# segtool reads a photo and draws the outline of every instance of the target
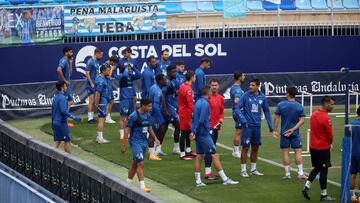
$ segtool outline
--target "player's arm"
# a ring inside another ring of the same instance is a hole
[[[96,84],[95,97],[95,106],[98,111],[102,114],[102,113],[104,114],[106,113],[102,111],[99,105],[101,96],[101,93],[103,89],[106,84],[102,83],[104,82],[100,82]]]
[[[151,126],[151,124],[148,128],[148,131],[149,133],[155,141],[158,146],[160,145],[160,142],[156,136]]]
[[[271,115],[269,106],[267,101],[265,97],[264,100],[263,105],[262,105],[265,116],[269,129],[269,130],[272,134],[274,130],[273,131],[273,127]]]
[[[205,85],[204,77],[204,73],[201,73],[196,75],[196,80],[195,81],[198,85],[199,89],[203,88]]]
[[[328,144],[330,144],[330,146],[333,142],[333,135],[332,122],[330,118],[331,117],[323,117],[325,118],[321,118],[323,119],[324,127],[327,137]]]
[[[68,105],[68,101],[67,103],[66,99],[62,99],[59,103],[60,103],[60,111],[63,115],[67,115],[66,116],[71,118],[77,122],[80,122],[81,120],[82,119],[78,116],[74,115],[69,112]]]
[[[188,107],[191,111],[192,113],[194,110],[194,106],[193,93],[191,89],[190,89],[186,91],[186,103]]]
[[[278,138],[279,137],[278,130],[279,122],[281,114],[281,110],[279,106],[280,105],[278,105],[275,111],[274,119],[273,120],[274,130],[272,135],[274,138]]]
[[[142,76],[143,78],[144,86],[148,88],[152,87],[151,86],[151,84],[152,78],[150,77],[153,77],[146,72],[148,71],[144,71]]]
[[[66,80],[62,70],[63,70],[64,66],[64,64],[60,63],[57,69],[57,73],[60,77],[62,81],[64,81],[67,85],[68,83],[68,81]]]
[[[86,79],[89,81],[91,88],[94,88],[95,86],[90,76],[90,71],[86,71]]]
[[[69,70],[70,76],[72,76],[73,68],[73,58],[70,58],[69,61]]]
[[[295,130],[299,129],[304,123],[305,121],[305,114],[303,106],[301,106],[301,108],[302,112],[296,125],[290,129],[286,130],[285,134],[284,132],[285,136],[289,136],[293,134]]]
[[[238,103],[239,104],[235,106],[235,112],[238,116],[239,114],[241,125],[242,123],[242,126],[246,127],[248,122],[247,119],[246,120],[244,113],[240,110],[244,108],[245,102],[246,99],[244,95],[239,99]]]
[[[220,97],[220,99],[221,103],[220,101],[221,106],[220,109],[221,107],[220,112],[220,120],[223,121],[224,119],[224,98],[222,97]]]
[[[134,66],[133,70],[133,74],[131,76],[132,79],[135,80],[140,79],[141,78],[141,74],[139,70],[137,70],[139,69]]]

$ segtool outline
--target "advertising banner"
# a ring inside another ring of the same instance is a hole
[[[63,7],[59,6],[47,6],[45,7],[36,7],[0,8],[0,46],[21,45],[25,45],[48,42],[54,41],[62,39],[64,35],[63,30],[64,26],[63,17]]]
[[[64,16],[65,22],[65,36],[92,36],[111,35],[132,34],[136,34],[160,32],[164,32],[166,28],[166,18],[165,5],[161,3],[148,3],[144,4],[138,3],[133,3],[129,4],[95,4],[83,5],[65,6]]]

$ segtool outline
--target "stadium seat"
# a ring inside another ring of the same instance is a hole
[[[357,0],[343,0],[343,6],[347,9],[359,9],[359,5]]]
[[[266,10],[277,10],[278,6],[277,4],[264,0],[263,0],[262,5],[263,3],[263,8]]]
[[[181,3],[182,9],[185,13],[196,13],[197,11],[197,6],[195,2],[190,2],[184,1]]]
[[[46,5],[52,6],[56,6],[60,4],[56,2],[51,2]]]
[[[40,0],[41,3],[46,3],[44,4],[50,3],[55,1],[52,0]]]
[[[20,7],[26,7],[31,6],[31,4],[23,3],[17,5]]]
[[[176,2],[166,2],[165,0],[166,9],[166,13],[170,14],[181,13],[182,13],[181,6],[180,8],[180,3]]]
[[[295,1],[296,0],[281,0],[280,8],[283,10],[296,10]]]
[[[66,1],[61,3],[63,5],[70,5],[74,4],[74,3],[70,1]]]
[[[223,10],[223,1],[217,1],[213,2],[214,9],[217,11],[218,11],[222,12]]]
[[[1,6],[9,4],[10,3],[4,0],[0,0],[0,6]]]
[[[263,11],[264,9],[262,5],[262,4],[261,0],[247,0],[247,6],[250,11]]]
[[[327,4],[326,4],[325,0],[312,0],[311,3],[312,3],[312,7],[316,10],[328,10]]]
[[[84,1],[77,1],[76,4],[80,4],[84,5],[85,4],[90,4],[88,2]]]
[[[197,4],[199,12],[215,12],[215,10],[212,2],[197,2]]]
[[[313,9],[311,5],[310,0],[296,0],[295,3],[295,4],[297,8],[297,9],[302,10],[311,10]]]
[[[337,9],[336,10],[340,9],[344,9],[343,5],[341,0],[333,0],[333,4],[333,9]],[[331,0],[327,0],[328,7],[331,9],[332,3]]]
[[[55,0],[55,2],[60,3],[66,2],[68,0]]]
[[[46,5],[46,4],[40,2],[32,4],[34,6],[42,6]]]

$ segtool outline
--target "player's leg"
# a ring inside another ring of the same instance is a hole
[[[241,144],[242,148],[241,153],[241,176],[244,177],[249,177],[249,176],[246,171],[247,156],[248,150],[250,146],[251,134],[251,128],[247,127],[248,128],[243,128],[241,139]]]
[[[148,139],[149,155],[149,160],[154,161],[158,161],[162,160],[155,152],[155,141],[153,137],[151,136],[150,135]],[[159,139],[158,133],[159,131],[159,124],[157,118],[153,117],[151,118],[153,122],[153,123],[152,127],[158,139]]]
[[[67,97],[68,103],[68,109],[70,112],[71,105],[73,104],[72,89],[72,84],[69,84],[67,89],[64,95]],[[74,123],[70,122],[67,122],[67,125],[70,127],[74,127]]]
[[[110,101],[107,106],[106,115],[105,122],[108,123],[112,124],[116,123],[113,119],[112,121],[111,114],[112,108],[114,103],[114,99],[110,100]]]
[[[125,128],[127,123],[128,117],[133,111],[133,110],[129,105],[129,101],[125,100],[120,100],[119,105],[119,111],[120,115],[119,124],[119,136],[121,140],[124,136]]]
[[[179,142],[180,138],[180,128],[179,121],[177,120],[175,120],[172,124],[174,128],[174,134],[173,132],[174,142],[173,153],[176,154],[180,154]]]
[[[205,154],[205,179],[214,180],[218,178],[212,174],[211,168],[212,162],[212,158],[211,154]],[[218,135],[218,130],[214,129],[213,128],[210,132],[212,133],[210,134],[214,144],[216,146],[217,139]]]
[[[203,182],[202,184],[201,177],[201,163],[204,158],[204,156],[205,155],[197,153],[199,154],[195,157],[195,165],[194,169],[195,173],[195,183],[196,187],[199,187],[206,186]],[[198,150],[198,147],[197,148]]]
[[[304,175],[303,167],[303,163],[301,154],[302,152],[301,148],[296,148],[294,149],[295,157],[295,162],[297,166],[298,178],[300,180],[307,180],[308,177]]]
[[[356,174],[351,174],[350,181],[350,187],[351,201],[354,202],[358,200],[356,196],[355,188]]]
[[[251,128],[251,149],[251,153],[250,157],[251,161],[251,174],[253,175],[257,175],[262,176],[263,174],[258,171],[256,165],[257,160],[258,156],[258,152],[259,148],[261,145],[261,131],[260,127],[253,127],[255,128]]]
[[[100,107],[98,116],[99,118],[97,129],[97,137],[96,139],[97,143],[102,144],[108,143],[110,141],[105,140],[104,137],[103,132],[104,128],[105,118],[106,114],[105,114],[107,106],[107,103],[100,100],[99,109]]]
[[[133,179],[137,171],[137,163],[133,160],[132,159],[130,170],[129,168],[127,182],[132,182]]]
[[[86,89],[88,94],[88,122],[89,124],[93,124],[95,123],[94,116],[94,93],[93,89],[90,88],[90,87],[86,87],[88,88]]]
[[[53,147],[58,148],[59,148],[59,147],[61,143],[60,141],[54,141],[53,143]]]
[[[159,156],[163,156],[168,155],[161,150],[162,144],[167,130],[168,128],[168,124],[164,117],[162,116],[161,115],[158,119],[159,123],[159,126],[157,136],[160,142],[160,143],[159,147],[158,145],[156,151]]]
[[[123,139],[125,131],[125,127],[127,122],[128,116],[124,115],[120,115],[119,124],[119,135],[120,139]]]
[[[290,161],[289,152],[289,148],[282,148],[283,162],[284,167],[285,171],[285,176],[283,178],[284,180],[288,180],[291,179],[290,172]]]
[[[238,128],[235,128],[233,144],[234,146],[233,145],[233,150],[232,155],[236,158],[240,158],[241,154],[240,156],[240,147],[241,137],[242,129]],[[235,120],[236,124],[235,124],[237,127],[237,122]]]
[[[64,151],[70,154],[71,154],[72,147],[71,146],[71,142],[69,141],[65,141],[64,144]]]
[[[191,130],[181,130],[180,141],[180,160],[192,160],[192,158],[188,156],[186,156],[185,145],[185,144],[189,138],[189,136],[191,132]]]

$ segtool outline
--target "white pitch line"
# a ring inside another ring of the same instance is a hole
[[[271,160],[260,157],[258,157],[259,160],[265,162],[269,164],[283,168],[284,166],[281,164]],[[225,149],[232,151],[233,149],[230,147],[220,143],[217,143],[216,145]],[[340,187],[341,187],[341,184],[337,182],[331,180],[327,180],[327,182],[335,186]],[[297,169],[290,167],[291,171],[296,172],[297,172]],[[304,174],[308,176],[309,174],[304,172]]]

